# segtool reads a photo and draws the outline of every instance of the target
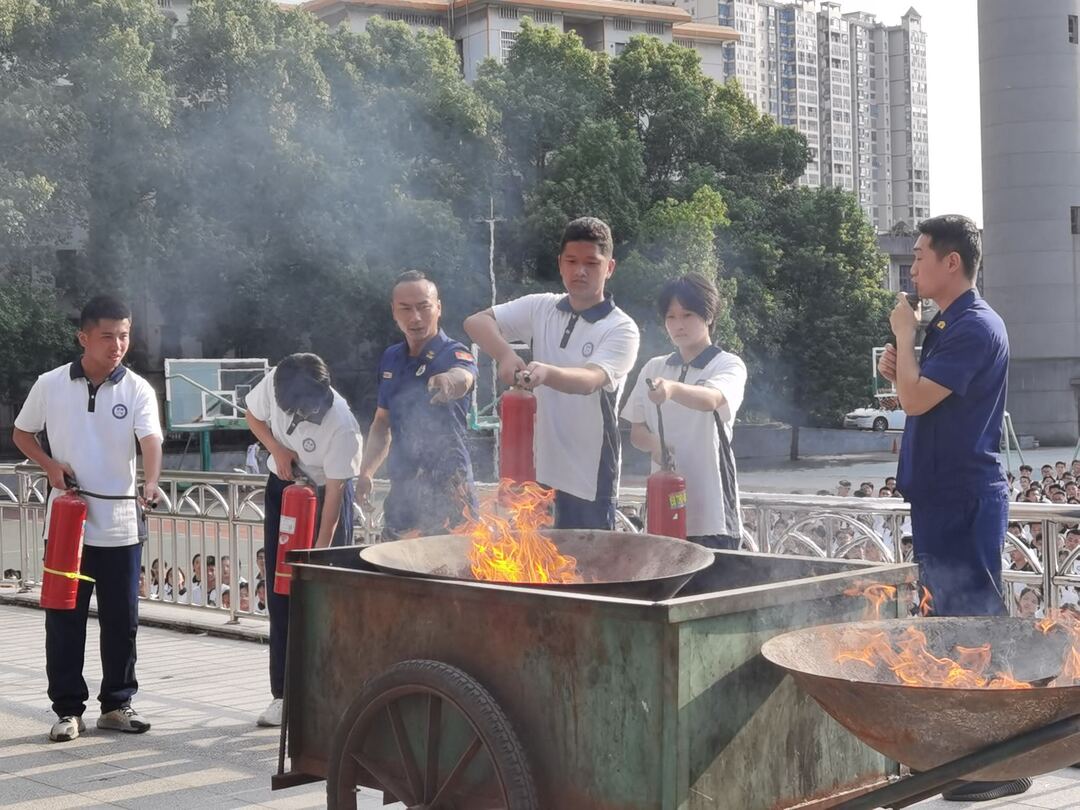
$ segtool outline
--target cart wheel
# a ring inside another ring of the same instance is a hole
[[[538,810],[539,806],[524,751],[507,718],[492,696],[474,679],[460,669],[434,660],[403,661],[366,683],[337,726],[331,747],[327,785],[328,808],[356,808],[357,785],[376,783],[411,810]]]

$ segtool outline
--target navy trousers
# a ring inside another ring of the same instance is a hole
[[[287,645],[289,597],[275,593],[273,587],[279,540],[282,493],[291,482],[285,481],[270,473],[266,484],[264,510],[264,547],[268,570],[267,591],[267,606],[270,623],[270,662],[269,666],[272,697],[279,699],[284,696],[284,687]],[[352,506],[355,492],[354,481],[350,480],[345,485],[337,528],[331,542],[334,547],[352,544],[353,524]],[[325,488],[320,486],[317,490],[318,496],[318,509],[315,525],[316,537],[321,524],[322,508],[325,497]]]
[[[933,616],[1005,615],[1006,611],[1001,582],[1002,550],[1008,522],[1008,491],[994,488],[984,494],[964,496],[941,503],[912,503],[911,511],[914,557],[918,565],[921,584],[931,593]]]
[[[554,506],[555,514],[555,529],[586,529],[613,530],[615,525],[615,501],[611,498],[599,498],[593,501],[587,501],[562,491],[556,490]]]
[[[732,537],[727,535],[712,534],[710,535],[704,535],[688,537],[688,540],[711,549],[726,550],[738,550],[741,543],[741,538]]]
[[[121,547],[84,546],[80,571],[96,582],[80,581],[76,607],[72,610],[46,610],[46,665],[49,697],[57,717],[82,716],[90,693],[83,675],[87,623],[91,595],[96,592],[103,677],[98,698],[103,714],[129,703],[138,688],[135,672],[138,619],[138,593],[142,545],[134,544]]]

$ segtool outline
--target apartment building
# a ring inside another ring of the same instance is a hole
[[[807,139],[811,159],[800,182],[806,185],[836,187],[851,192],[879,231],[887,231],[900,221],[912,226],[929,216],[929,162],[927,116],[926,38],[918,12],[911,8],[895,26],[887,26],[865,11],[844,12],[839,2],[810,0],[676,0],[696,20],[735,29],[740,39],[723,47],[724,78],[737,80],[759,109],[783,125],[797,128]]]
[[[738,33],[730,27],[693,19],[689,12],[669,4],[620,0],[533,0],[523,3],[500,0],[310,0],[303,7],[331,25],[344,25],[354,32],[363,31],[371,18],[378,17],[402,21],[414,29],[441,30],[453,39],[457,45],[465,78],[469,81],[475,80],[480,63],[487,58],[506,60],[524,19],[529,18],[536,24],[553,26],[562,31],[576,31],[589,48],[614,57],[623,51],[632,36],[644,34],[692,48],[700,54],[704,72],[720,82],[725,79],[723,46],[738,39]]]

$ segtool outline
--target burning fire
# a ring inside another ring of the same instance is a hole
[[[975,647],[955,646],[944,656],[930,651],[927,636],[914,624],[898,633],[884,630],[868,630],[859,634],[835,654],[836,663],[851,663],[868,667],[875,672],[885,670],[892,673],[897,683],[909,686],[974,689],[1028,689],[1040,686],[1069,686],[1080,682],[1080,621],[1072,613],[1063,612],[1038,622],[1035,626],[1041,633],[1064,632],[1068,641],[1068,650],[1062,670],[1049,682],[1027,682],[1017,680],[1011,672],[999,671],[992,666],[992,648],[989,643]],[[882,607],[896,600],[897,590],[889,585],[873,584],[845,592],[850,596],[860,595],[867,599],[869,619],[880,619]],[[932,599],[925,589],[918,610],[923,615],[928,614]]]
[[[554,521],[551,512],[554,493],[534,483],[520,485],[508,480],[502,480],[497,494],[483,505],[479,514],[454,530],[455,534],[471,537],[473,541],[469,554],[472,575],[478,580],[501,582],[566,584],[582,582],[575,558],[560,554],[553,541],[540,532],[551,527]],[[500,514],[500,504],[507,514],[506,518]]]
[[[989,644],[974,648],[956,646],[953,650],[954,657],[939,657],[929,652],[926,635],[914,626],[909,626],[898,637],[885,631],[866,633],[860,640],[862,647],[839,652],[836,657],[838,663],[853,661],[861,663],[875,670],[882,665],[892,671],[899,683],[910,686],[961,688],[1013,689],[1018,688],[1032,688],[1031,684],[1015,680],[1008,673],[990,672],[991,648]]]

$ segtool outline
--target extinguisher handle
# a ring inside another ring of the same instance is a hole
[[[667,445],[665,441],[661,404],[656,405],[658,424],[658,435],[661,447],[661,467],[666,471],[674,471],[674,463]],[[650,390],[655,390],[656,384],[652,378],[646,378],[646,384]]]
[[[520,369],[514,372],[515,386],[527,385],[527,384],[531,383],[531,376],[529,372]]]
[[[70,473],[64,472],[64,483],[68,489],[75,489],[79,486],[76,480]]]

